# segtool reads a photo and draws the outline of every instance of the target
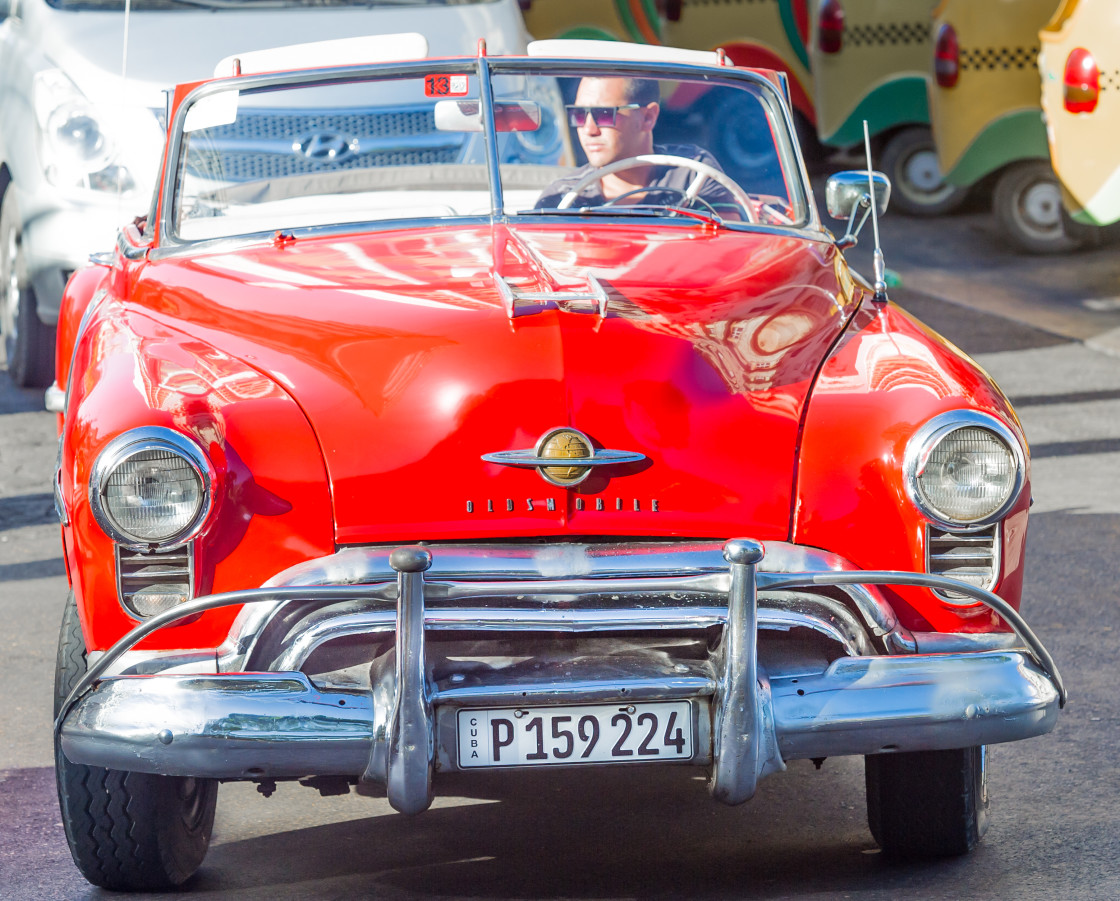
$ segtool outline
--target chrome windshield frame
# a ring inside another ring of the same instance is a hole
[[[150,251],[157,256],[173,255],[183,249],[244,242],[258,242],[275,234],[273,229],[208,238],[184,239],[179,236],[175,223],[180,201],[179,182],[186,141],[185,122],[190,109],[202,99],[233,89],[243,95],[288,87],[340,84],[375,78],[405,78],[436,74],[472,74],[478,81],[491,208],[490,223],[545,219],[531,211],[511,213],[505,212],[494,111],[493,76],[547,72],[558,77],[575,77],[600,70],[621,76],[700,80],[716,85],[748,84],[759,91],[768,113],[781,123],[781,135],[775,147],[790,193],[790,204],[799,214],[794,225],[786,227],[733,222],[724,224],[734,230],[792,233],[814,239],[824,232],[815,204],[790,109],[777,86],[760,74],[740,69],[668,62],[611,61],[540,57],[493,57],[477,56],[339,67],[217,79],[196,86],[179,104],[170,123],[167,156],[160,183],[157,238]],[[427,219],[395,218],[293,228],[293,232],[304,234],[340,230],[373,230],[414,227],[431,220]],[[602,222],[627,222],[633,219],[620,213],[616,216],[602,215]],[[454,217],[454,221],[478,221],[479,215]],[[663,224],[683,224],[672,219]],[[444,223],[453,217],[439,218]]]

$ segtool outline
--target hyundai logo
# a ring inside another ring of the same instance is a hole
[[[347,158],[359,150],[359,139],[331,132],[319,132],[302,137],[293,143],[292,148],[293,152],[300,154],[310,161],[320,163],[337,163]]]

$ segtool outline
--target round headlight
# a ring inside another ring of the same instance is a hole
[[[164,429],[143,429],[117,437],[98,457],[90,484],[90,499],[97,522],[114,540],[127,545],[168,545],[184,542],[197,533],[209,508],[210,467],[202,452],[190,441],[177,433]]]
[[[1024,478],[1024,457],[1018,441],[1008,428],[992,417],[972,411],[955,411],[934,418],[915,435],[907,449],[907,484],[913,501],[934,523],[950,528],[981,527],[997,520],[1006,514],[1018,497]]]

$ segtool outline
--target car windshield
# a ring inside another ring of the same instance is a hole
[[[729,227],[757,226],[796,227],[809,223],[808,208],[794,146],[775,90],[750,76],[674,68],[671,77],[619,76],[616,68],[510,60],[492,63],[489,91],[481,91],[476,61],[398,67],[392,75],[351,77],[287,75],[206,85],[175,119],[181,133],[172,204],[163,210],[171,234],[185,242],[301,228],[445,217],[487,217],[499,209],[506,216],[637,217],[716,222]],[[486,132],[485,103],[492,103],[494,133]]]

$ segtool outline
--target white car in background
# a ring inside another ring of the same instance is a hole
[[[493,53],[522,53],[528,41],[517,0],[326,0],[132,0],[126,29],[125,0],[0,0],[0,328],[9,374],[17,386],[46,386],[54,377],[54,328],[68,275],[86,263],[90,254],[111,249],[121,223],[147,213],[155,184],[169,87],[211,76],[218,61],[234,53],[279,45],[382,33],[419,32],[427,39],[430,56],[473,54],[481,37]],[[270,166],[292,174],[315,166],[316,154],[368,152],[384,135],[351,133],[342,123],[312,119],[284,121],[273,118],[260,134],[231,134],[223,154],[240,153],[245,167]],[[431,129],[432,162],[459,151],[453,136],[439,134],[432,123],[416,121],[414,129]],[[401,129],[396,121],[386,135]]]

